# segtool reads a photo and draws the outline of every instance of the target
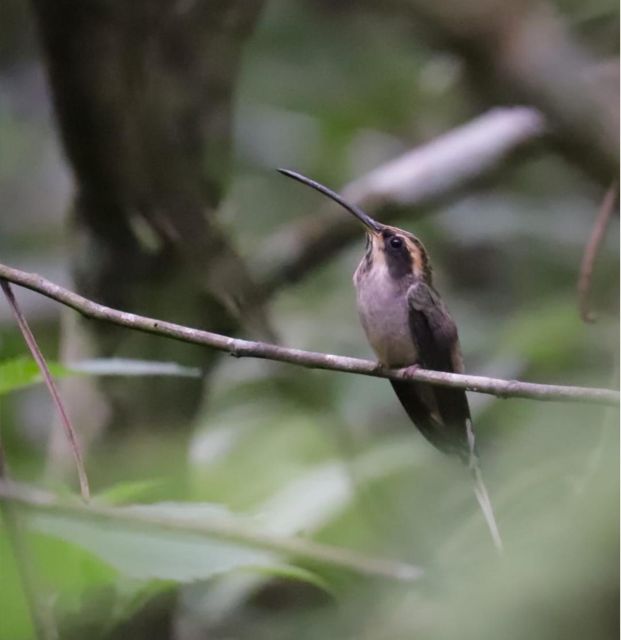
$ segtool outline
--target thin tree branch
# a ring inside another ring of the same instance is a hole
[[[508,107],[494,109],[451,131],[386,163],[344,187],[341,192],[345,199],[371,212],[381,221],[388,222],[399,214],[403,207],[426,208],[490,175],[527,144],[541,138],[545,132],[544,118],[537,110],[525,107]],[[270,241],[266,252],[273,264],[275,253],[282,247],[291,247],[291,251],[267,275],[259,297],[264,301],[284,285],[297,282],[311,270],[344,248],[348,242],[359,236],[359,227],[334,205],[326,204],[320,211],[289,226],[277,234],[272,246]]]
[[[74,458],[78,476],[81,495],[86,502],[90,499],[90,492],[88,478],[84,465],[78,438],[50,372],[44,357],[29,326],[25,317],[21,312],[16,299],[7,280],[0,278],[0,285],[12,310],[19,328],[30,351],[41,372],[44,381],[51,396],[60,418]]]
[[[447,387],[458,388],[503,397],[517,397],[541,400],[590,403],[610,405],[619,405],[619,392],[608,389],[541,384],[411,368],[395,370],[382,369],[374,362],[361,359],[287,348],[272,344],[234,338],[113,309],[97,303],[55,284],[36,274],[25,272],[0,264],[0,277],[53,299],[79,312],[86,317],[100,320],[144,332],[209,347],[221,351],[227,352],[236,357],[251,357],[279,361],[310,368],[331,370],[397,380],[414,380]]]
[[[421,577],[423,572],[420,568],[406,563],[363,555],[344,548],[325,545],[309,540],[290,536],[283,537],[252,530],[237,523],[220,521],[198,522],[194,519],[187,520],[134,511],[124,508],[107,507],[94,504],[85,505],[60,499],[52,494],[19,484],[0,481],[0,503],[20,505],[33,510],[108,523],[112,521],[133,527],[140,526],[152,529],[188,534],[242,544],[255,548],[296,557],[338,567],[363,574],[403,581],[412,581]]]
[[[603,200],[590,237],[586,245],[581,265],[577,287],[578,295],[578,304],[581,317],[584,322],[590,323],[595,322],[596,316],[590,309],[589,300],[594,266],[598,255],[615,205],[617,193],[617,184],[613,183],[606,193]]]

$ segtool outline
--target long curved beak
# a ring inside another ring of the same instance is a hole
[[[380,233],[384,226],[369,216],[360,208],[347,202],[336,193],[323,185],[296,172],[278,167],[277,171],[284,175],[300,182],[320,192],[339,204],[351,213],[370,231],[375,234]]]

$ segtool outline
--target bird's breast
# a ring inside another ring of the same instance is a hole
[[[391,279],[384,269],[375,268],[362,273],[359,269],[355,277],[358,309],[362,325],[371,346],[382,364],[392,367],[399,367],[414,364],[417,359],[417,349],[411,332],[409,318],[410,309],[407,299],[407,286]]]

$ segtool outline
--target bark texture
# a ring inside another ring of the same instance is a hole
[[[214,215],[226,190],[229,173],[233,97],[243,46],[251,33],[262,4],[261,0],[226,0],[205,2],[150,0],[58,0],[33,0],[62,142],[75,177],[75,197],[71,211],[73,242],[72,269],[78,291],[103,303],[214,330],[235,332],[255,285],[229,238],[218,226]],[[188,424],[201,402],[204,381],[168,378],[72,380],[65,389],[76,423],[92,434],[112,430],[168,428]],[[126,357],[176,361],[210,370],[215,354],[79,319],[66,321],[63,343],[63,358]],[[263,331],[262,314],[253,314]]]

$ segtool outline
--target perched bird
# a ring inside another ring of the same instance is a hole
[[[366,251],[354,274],[354,282],[360,319],[368,340],[382,367],[401,368],[411,366],[440,371],[462,373],[464,369],[456,325],[433,285],[430,261],[422,242],[412,234],[397,227],[381,224],[328,188],[298,173],[280,168],[281,173],[311,187],[332,199],[351,213],[364,225],[367,235]],[[467,397],[464,390],[438,386],[416,381],[391,380],[392,386],[409,417],[428,441],[443,452],[457,455],[472,472],[475,493],[496,547],[502,550],[502,543],[489,497],[481,473]]]

